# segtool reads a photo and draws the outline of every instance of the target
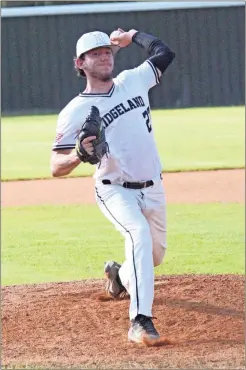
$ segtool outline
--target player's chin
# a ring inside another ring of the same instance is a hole
[[[107,81],[112,79],[113,74],[112,67],[110,66],[106,66],[102,68],[100,69],[102,70],[98,71],[98,77],[103,81]]]
[[[99,74],[99,78],[100,80],[105,82],[111,80],[113,75],[112,74],[112,70],[111,72],[107,72],[101,73]]]

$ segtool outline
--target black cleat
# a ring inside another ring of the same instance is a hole
[[[131,321],[131,326],[128,333],[128,337],[129,341],[137,343],[143,343],[149,345],[154,345],[160,338],[160,336],[155,328],[151,318],[143,315],[139,314],[135,319]]]
[[[119,275],[119,270],[121,266],[121,265],[113,261],[109,261],[105,263],[104,271],[107,280],[106,281],[105,289],[107,294],[108,295],[114,298],[120,298],[124,297],[127,293],[126,289],[122,284]]]

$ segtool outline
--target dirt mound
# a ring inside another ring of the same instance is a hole
[[[184,276],[169,276],[157,277],[155,283],[155,297],[153,314],[156,318],[155,325],[160,333],[174,342],[172,345],[157,347],[144,347],[128,343],[127,334],[129,326],[128,311],[129,301],[125,299],[120,301],[101,301],[97,298],[103,288],[103,280],[88,280],[77,282],[3,287],[2,292],[2,363],[8,367],[39,366],[43,368],[68,368],[72,367],[117,369],[122,368],[152,368],[235,369],[244,368],[244,277],[236,275],[186,275]]]

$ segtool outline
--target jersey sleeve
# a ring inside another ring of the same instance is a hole
[[[118,77],[120,80],[126,80],[133,84],[138,84],[148,90],[160,83],[160,78],[161,74],[153,64],[150,60],[147,60],[134,69],[128,70],[123,71]]]
[[[78,129],[77,125],[75,125],[71,116],[71,115],[61,112],[58,117],[56,131],[56,135],[54,141],[53,140],[52,150],[71,149],[75,148],[76,141],[76,137],[78,133]]]

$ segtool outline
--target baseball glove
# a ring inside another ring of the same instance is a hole
[[[105,132],[98,108],[93,105],[90,110],[89,114],[86,119],[82,126],[77,138],[75,149],[77,154],[79,158],[82,162],[87,162],[93,165],[99,163],[104,155],[108,153],[109,149],[106,140],[105,136]],[[86,138],[92,136],[96,136],[96,139],[91,142],[93,146],[93,154],[91,155],[87,153],[82,144],[82,141]]]

